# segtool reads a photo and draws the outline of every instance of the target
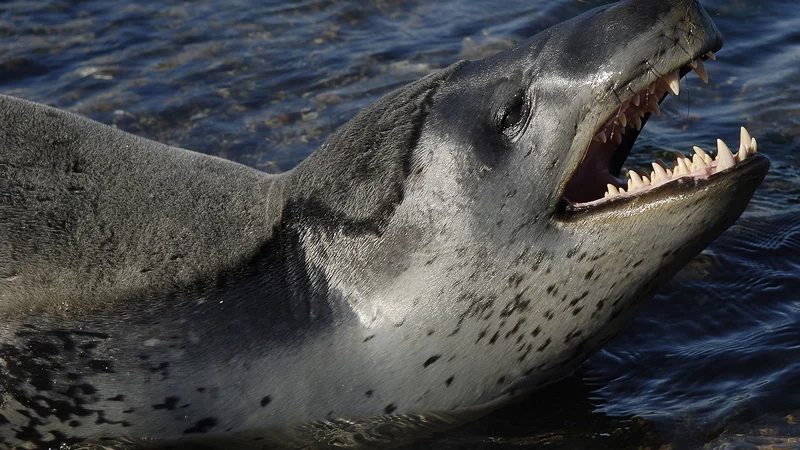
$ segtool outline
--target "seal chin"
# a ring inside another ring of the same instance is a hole
[[[657,198],[676,194],[675,188],[689,189],[715,181],[734,171],[763,168],[764,173],[769,165],[767,158],[759,154],[756,141],[745,128],[741,126],[739,150],[734,153],[722,140],[718,138],[716,158],[696,145],[691,156],[675,152],[676,159],[670,164],[657,159],[645,170],[628,170],[626,183],[619,179],[620,171],[639,133],[652,114],[660,115],[659,105],[669,94],[678,95],[680,87],[680,79],[692,70],[696,71],[704,83],[708,81],[704,61],[716,58],[713,51],[708,51],[686,62],[677,69],[646,86],[622,103],[593,135],[585,150],[582,158],[565,185],[558,210],[563,216],[578,212],[621,207],[634,199],[653,201]],[[754,160],[753,164],[746,163]]]

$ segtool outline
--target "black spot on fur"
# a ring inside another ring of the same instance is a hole
[[[90,360],[87,364],[90,369],[96,373],[114,373],[114,371],[111,362],[106,360]]]
[[[125,400],[125,396],[121,394],[117,395],[115,397],[109,398],[106,400],[111,401],[120,402]]]
[[[363,341],[363,342],[367,342],[369,341],[375,337],[374,333],[373,335],[367,336]]]
[[[541,330],[540,326],[537,326],[531,333],[531,334],[533,337],[537,337],[540,334]]]
[[[194,427],[184,430],[184,434],[202,433],[206,433],[212,429],[213,427],[217,425],[217,419],[209,417],[200,420],[196,423]]]
[[[533,344],[528,344],[526,348],[525,347],[525,351],[518,359],[519,362],[523,362],[526,358],[530,352],[533,346],[531,345]]]
[[[503,309],[500,313],[500,318],[505,318],[509,316],[515,312],[523,312],[527,310],[531,301],[523,298],[523,292],[521,292],[516,294],[513,301],[508,303]]]
[[[509,282],[509,286],[518,287],[522,281],[523,280],[523,276],[521,274],[517,273],[515,274],[510,276],[508,282]]]
[[[596,261],[604,256],[605,256],[605,252],[601,252],[603,253],[597,254],[595,255],[590,258],[590,261]]]
[[[272,400],[270,396],[264,396],[260,401],[260,405],[261,407],[265,407],[270,404]]]
[[[594,269],[591,269],[586,273],[585,278],[586,280],[590,280],[594,273]]]
[[[566,256],[569,260],[570,259],[575,256],[578,252],[579,251],[579,247],[577,246],[567,252]]]
[[[570,301],[569,305],[572,307],[576,306],[579,302],[588,296],[589,292],[588,290],[583,292],[580,296]]]
[[[132,425],[126,421],[115,421],[109,420],[105,418],[105,411],[99,410],[101,411],[96,411],[98,417],[95,422],[95,424],[102,425],[100,424],[120,425],[124,427],[129,427]]]
[[[441,356],[442,355],[434,355],[429,358],[424,362],[423,367],[426,368],[437,361]]]
[[[540,346],[537,348],[537,352],[543,352],[549,345],[552,341],[551,338],[548,337],[544,343]]]
[[[569,343],[571,340],[576,338],[582,335],[582,330],[577,329],[567,334],[567,335],[564,340],[565,343]]]
[[[158,366],[149,368],[150,373],[154,373],[152,374],[158,373],[162,375],[162,380],[167,379],[169,375],[169,371],[168,370],[169,366],[169,362],[161,362]]]
[[[595,307],[598,311],[603,309],[604,306],[606,301],[607,301],[607,298],[604,298],[597,303]]]
[[[164,409],[169,410],[175,410],[180,398],[175,396],[165,397],[164,403],[152,405],[153,409],[156,410]]]
[[[386,406],[384,410],[385,414],[390,414],[394,412],[397,408],[394,404],[390,404]]]
[[[490,344],[494,344],[497,340],[499,336],[499,332],[495,332],[493,336],[490,338],[489,343]]]
[[[525,321],[525,317],[519,319],[513,328],[506,333],[505,338],[506,339],[507,339],[511,336],[519,332],[520,328]]]
[[[365,392],[365,396],[368,398],[371,398],[374,392],[373,390],[368,390]]]
[[[445,382],[446,386],[449,387],[452,383],[454,379],[454,376],[450,376]]]

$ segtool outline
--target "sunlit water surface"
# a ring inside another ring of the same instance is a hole
[[[727,39],[717,61],[706,65],[712,82],[704,86],[694,74],[688,76],[678,97],[664,102],[662,116],[650,120],[628,162],[634,168],[675,150],[687,152],[696,144],[712,149],[717,136],[737,145],[739,125],[745,124],[772,161],[772,169],[741,220],[669,283],[626,330],[571,377],[477,422],[412,446],[417,449],[535,449],[709,448],[713,449],[800,448],[800,147],[800,7],[795,0],[712,0],[702,2]],[[200,0],[191,2],[23,1],[0,2],[0,92],[64,108],[152,139],[232,159],[268,172],[287,171],[313,151],[331,131],[385,92],[461,59],[485,56],[604,2],[598,0],[414,1],[381,0],[355,1]]]

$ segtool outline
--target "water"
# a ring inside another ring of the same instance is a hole
[[[695,143],[711,149],[717,136],[737,144],[739,125],[745,124],[774,163],[770,173],[741,220],[675,278],[639,315],[630,328],[582,366],[578,373],[516,405],[505,408],[477,422],[415,445],[415,449],[534,449],[709,448],[713,449],[800,448],[800,108],[800,10],[795,0],[711,0],[703,3],[727,39],[717,61],[706,65],[712,82],[704,86],[694,74],[687,77],[679,97],[664,102],[662,116],[650,120],[628,163],[638,168],[667,151],[688,151]],[[203,0],[190,2],[24,1],[0,2],[0,92],[60,107],[153,139],[238,161],[268,172],[289,170],[317,147],[332,130],[387,91],[462,58],[478,58],[504,48],[536,32],[605,2],[565,0],[449,1],[321,1]]]

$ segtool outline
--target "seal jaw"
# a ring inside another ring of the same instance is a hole
[[[622,167],[641,129],[652,114],[660,115],[659,105],[669,94],[678,95],[680,88],[680,79],[692,70],[696,71],[704,83],[708,81],[704,61],[716,58],[714,51],[705,49],[713,45],[720,47],[717,39],[712,39],[705,44],[697,55],[673,71],[637,91],[630,90],[632,95],[611,112],[586,145],[582,157],[565,184],[557,209],[560,218],[565,219],[577,212],[588,212],[595,208],[622,207],[633,198],[653,198],[652,193],[662,197],[678,186],[685,188],[712,182],[723,173],[741,169],[745,161],[756,156],[767,164],[757,164],[765,173],[769,165],[767,158],[757,154],[757,143],[745,128],[741,127],[739,151],[734,154],[723,141],[718,139],[717,158],[712,157],[700,147],[694,146],[694,154],[688,157],[678,152],[672,165],[656,160],[647,171],[628,171],[626,184],[618,178]],[[639,84],[633,79],[627,86]]]

